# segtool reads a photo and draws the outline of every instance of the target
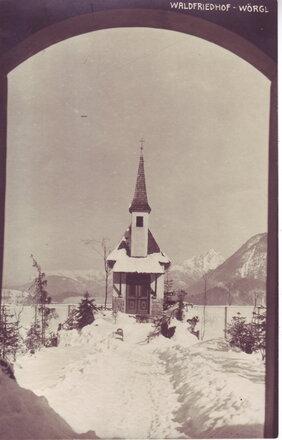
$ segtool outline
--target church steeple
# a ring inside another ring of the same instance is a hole
[[[145,175],[144,167],[143,146],[143,139],[139,142],[142,142],[140,150],[140,155],[139,164],[136,183],[134,196],[131,204],[129,208],[129,213],[136,212],[145,212],[150,213],[151,209],[148,203],[146,188]]]

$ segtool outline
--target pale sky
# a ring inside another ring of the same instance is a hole
[[[8,135],[4,282],[23,282],[34,273],[29,255],[33,253],[45,271],[59,269],[98,269],[102,267],[98,255],[82,243],[83,239],[108,237],[114,248],[130,222],[128,208],[133,196],[139,157],[139,138],[145,137],[144,152],[148,199],[151,207],[150,228],[162,250],[168,254],[174,264],[213,248],[225,257],[229,256],[253,235],[267,230],[267,199],[269,80],[248,63],[222,48],[199,38],[171,31],[144,28],[100,30],[72,38],[52,46],[29,59],[9,74]]]

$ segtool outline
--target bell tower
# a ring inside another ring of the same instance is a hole
[[[122,238],[117,246],[107,257],[107,266],[113,270],[113,281],[112,302],[113,310],[144,317],[149,317],[158,315],[163,312],[164,294],[164,283],[165,273],[170,264],[170,260],[160,249],[149,228],[149,215],[151,211],[147,198],[144,167],[143,146],[144,141],[142,138],[136,184],[133,199],[129,208],[131,215],[131,224],[126,230]]]
[[[145,140],[141,139],[140,157],[137,175],[137,179],[136,183],[134,196],[131,204],[129,210],[131,214],[131,257],[146,257],[148,254],[148,238],[149,216],[151,209],[148,203],[147,197],[145,177],[144,167],[143,146],[144,141]]]

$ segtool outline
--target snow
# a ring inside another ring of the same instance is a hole
[[[43,349],[32,356],[24,356],[19,358],[15,366],[15,375],[22,386],[32,389],[37,395],[44,395],[54,410],[78,433],[94,430],[100,438],[160,438],[239,437],[261,437],[264,418],[264,364],[257,355],[249,355],[231,350],[223,338],[199,342],[196,337],[188,332],[186,323],[172,320],[171,325],[176,326],[176,332],[171,340],[158,335],[147,344],[147,336],[154,330],[151,323],[136,323],[135,318],[120,312],[115,321],[110,312],[99,313],[93,324],[83,328],[80,334],[75,330],[60,332],[60,346]],[[124,340],[118,339],[115,333],[118,328],[123,328]]]
[[[167,372],[170,374],[176,390],[181,396],[182,407],[176,412],[176,420],[183,421],[181,432],[192,437],[218,438],[222,436],[227,438],[248,436],[260,438],[263,434],[264,408],[264,372],[262,364],[256,355],[248,355],[244,353],[231,351],[223,340],[218,339],[200,343],[188,349],[181,347],[171,347],[160,356],[165,362]],[[221,357],[217,356],[221,351]]]
[[[34,316],[35,310],[33,306],[19,306],[13,305],[15,306],[9,305],[9,312],[16,315],[20,317],[20,332],[22,337],[26,337],[26,334],[34,320]],[[64,304],[51,304],[47,306],[51,309],[55,310],[55,316],[50,320],[48,324],[48,328],[46,333],[49,334],[53,332],[56,332],[58,327],[59,323],[63,323],[67,319],[68,315],[68,305]]]
[[[116,261],[114,267],[114,272],[126,272],[149,273],[157,273],[161,274],[164,273],[164,264],[168,264],[169,260],[167,256],[161,252],[157,253],[150,254],[146,257],[129,257],[126,252],[124,248],[120,249],[116,249],[108,256],[107,261]]]
[[[13,304],[20,305],[25,303],[30,294],[30,292],[13,289],[3,288],[2,291],[3,305],[9,305]]]
[[[0,439],[6,440],[33,439],[68,439],[81,438],[71,428],[49,405],[46,398],[36,396],[32,391],[21,388],[16,382],[0,371],[0,388],[1,392],[0,407]],[[97,438],[94,432],[88,432],[86,438]]]

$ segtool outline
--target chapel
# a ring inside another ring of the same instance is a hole
[[[141,147],[138,170],[134,196],[129,208],[131,216],[131,222],[118,245],[109,255],[106,262],[113,272],[113,284],[112,303],[113,311],[120,311],[145,317],[150,317],[158,314],[163,311],[165,273],[170,265],[170,260],[160,249],[149,228],[149,219],[151,211],[147,196],[144,165],[143,147]]]

